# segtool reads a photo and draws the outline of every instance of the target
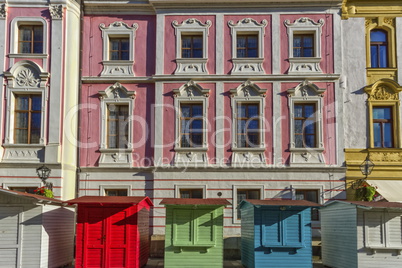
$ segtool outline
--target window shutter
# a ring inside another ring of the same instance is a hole
[[[282,244],[280,225],[280,212],[276,211],[261,211],[262,223],[262,231],[261,229],[262,235],[262,246],[266,247],[273,246],[277,246]]]
[[[368,247],[373,247],[371,246],[380,247],[385,247],[384,238],[383,226],[384,222],[383,213],[373,212],[365,212],[364,214],[365,232],[365,246]]]
[[[283,245],[286,246],[301,246],[302,244],[302,215],[300,211],[283,211],[282,214],[284,237],[284,241]]]
[[[402,239],[401,234],[402,227],[401,223],[402,219],[400,213],[390,213],[388,214],[387,233],[387,246],[392,247],[401,247],[402,243]]]
[[[214,244],[214,213],[210,210],[196,210],[198,211],[194,211],[195,217],[195,244],[204,245],[209,245]]]
[[[174,211],[173,209],[173,219],[174,217],[173,226],[173,245],[175,246],[186,245],[191,245],[193,241],[192,240],[192,219],[193,217],[192,210],[175,209]]]

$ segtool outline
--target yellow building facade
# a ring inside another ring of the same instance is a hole
[[[357,85],[353,94],[361,96],[346,98],[354,102],[359,102],[362,109],[355,111],[361,114],[361,122],[355,121],[355,125],[348,128],[365,128],[366,136],[363,131],[359,133],[363,137],[354,137],[365,140],[366,148],[358,148],[351,143],[345,145],[347,199],[352,201],[356,198],[354,189],[367,185],[374,186],[378,194],[389,201],[402,201],[402,192],[398,194],[398,187],[402,186],[402,154],[400,92],[402,91],[400,70],[402,62],[401,57],[401,49],[402,37],[401,33],[402,1],[344,0],[342,8],[343,27],[360,24],[360,28],[356,28],[364,31],[364,45],[357,41],[355,45],[365,50],[365,71],[357,69],[356,73],[365,72],[365,85]],[[367,157],[374,165],[372,172],[366,176],[361,170]],[[355,135],[355,132],[345,129],[345,139],[348,139],[348,135]],[[347,73],[348,80],[355,79],[354,73]],[[353,59],[346,59],[346,64],[352,64]],[[361,33],[356,33],[356,40]],[[364,100],[365,106],[360,103]],[[349,113],[354,111],[350,108]]]

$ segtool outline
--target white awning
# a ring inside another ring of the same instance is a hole
[[[402,180],[367,180],[367,184],[368,183],[372,186],[377,188],[377,192],[388,201],[391,202],[402,202]]]

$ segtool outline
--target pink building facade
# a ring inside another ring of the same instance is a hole
[[[46,182],[52,184],[55,197],[66,199],[74,197],[76,192],[77,138],[78,117],[72,112],[78,104],[79,64],[80,5],[75,1],[28,1],[14,0],[12,1],[0,1],[0,28],[2,33],[0,40],[0,58],[1,74],[3,83],[0,89],[0,117],[2,124],[0,130],[0,188],[31,192],[44,184],[38,177],[36,170],[40,166],[44,165],[50,169],[49,177]]]
[[[110,3],[103,1],[83,1],[82,68],[79,115],[79,195],[110,195],[149,196],[156,205],[151,213],[151,230],[154,240],[163,237],[165,225],[165,208],[158,203],[164,198],[226,198],[233,204],[225,209],[224,234],[229,239],[225,249],[237,249],[236,238],[240,236],[241,216],[236,206],[243,199],[306,199],[320,203],[346,199],[343,162],[342,116],[337,117],[337,111],[342,109],[342,94],[339,90],[341,59],[339,3],[316,1],[296,1],[297,9],[284,6],[278,7],[272,0],[256,1],[252,6],[233,0],[229,6],[218,1],[164,1],[150,0],[145,3],[133,1],[128,4]],[[313,212],[313,235],[320,236],[319,215]]]

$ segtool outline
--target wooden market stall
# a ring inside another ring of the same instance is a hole
[[[167,198],[162,200],[160,204],[166,205],[166,221],[165,244],[165,268],[193,267],[218,268],[223,268],[223,223],[224,207],[231,204],[225,199],[183,199]]]
[[[335,201],[328,204],[320,210],[321,216],[322,248],[322,260],[324,265],[335,268],[387,268],[402,267],[402,203],[394,202],[375,202],[353,201]]]
[[[144,266],[147,262],[149,255],[150,238],[149,231],[149,212],[153,202],[147,197],[119,196],[85,196],[68,201],[69,204],[78,204],[77,219],[76,252],[76,267],[118,267],[123,268],[128,267],[138,268]]]
[[[60,267],[72,263],[74,256],[74,238],[75,216],[75,208],[70,206],[64,206],[62,201],[38,195],[8,190],[0,189],[0,267],[30,267],[34,268],[41,267]]]
[[[293,268],[312,267],[312,245],[311,222],[311,208],[320,206],[319,204],[303,200],[243,200],[239,205],[242,217],[241,222],[241,256],[242,264],[247,268],[270,267],[281,267]]]

